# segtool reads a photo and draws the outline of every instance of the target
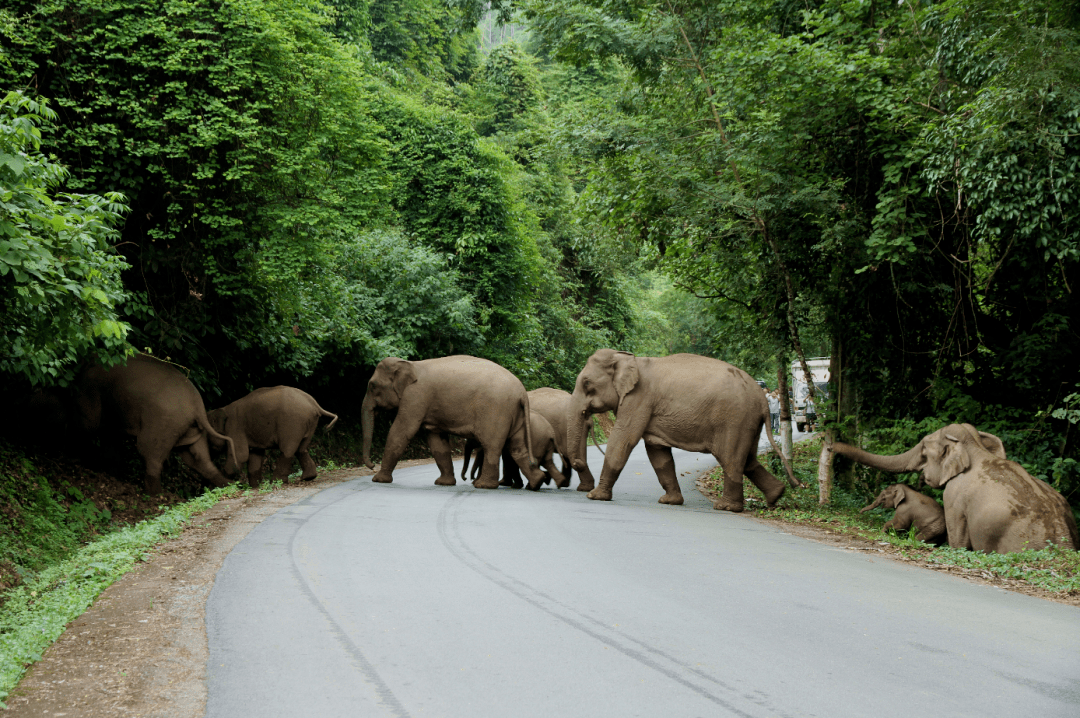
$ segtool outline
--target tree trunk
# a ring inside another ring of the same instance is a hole
[[[780,412],[779,416],[781,440],[781,451],[790,462],[792,456],[792,435],[790,406],[788,394],[788,386],[786,378],[787,370],[787,358],[782,353],[779,357],[778,386],[780,397]]]
[[[833,475],[832,468],[834,455],[831,449],[831,443],[827,439],[823,444],[821,453],[819,457],[818,472],[819,494],[819,504],[824,505],[829,503],[831,496],[833,480]]]

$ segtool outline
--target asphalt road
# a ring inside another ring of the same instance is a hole
[[[662,492],[640,444],[615,488],[614,502],[591,502],[577,490],[477,490],[468,485],[436,488],[434,465],[397,470],[392,484],[375,484],[365,477],[326,490],[280,511],[254,528],[224,561],[207,604],[209,716],[435,716],[449,718],[775,716],[839,718],[877,716],[1080,716],[1080,610],[798,538],[741,515],[713,511],[690,480],[713,463],[711,457],[675,451],[687,504],[679,508],[656,504]],[[592,448],[589,463],[598,477],[603,458]]]

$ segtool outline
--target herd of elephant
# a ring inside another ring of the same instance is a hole
[[[787,488],[758,461],[758,440],[770,415],[764,392],[749,374],[725,362],[688,353],[656,358],[602,348],[591,356],[577,378],[573,393],[547,387],[527,392],[518,377],[496,363],[468,355],[414,361],[388,357],[379,363],[369,381],[361,410],[364,464],[375,469],[370,457],[375,410],[396,411],[373,482],[391,483],[395,466],[413,437],[423,431],[440,473],[435,485],[456,485],[449,435],[466,438],[465,478],[471,452],[477,451],[473,474],[475,488],[522,487],[536,490],[551,480],[559,489],[569,486],[574,470],[589,499],[608,500],[632,449],[642,440],[663,491],[660,504],[683,504],[671,448],[713,454],[723,470],[723,489],[713,508],[736,512],[744,508],[743,483],[748,478],[762,493],[771,509]],[[171,451],[178,448],[185,463],[214,485],[223,486],[247,462],[249,484],[259,485],[265,450],[276,447],[282,454],[275,467],[275,478],[286,481],[295,459],[300,459],[303,480],[315,479],[317,468],[307,451],[321,418],[337,419],[303,391],[287,386],[261,388],[223,408],[207,412],[196,388],[171,364],[140,354],[121,365],[86,369],[74,384],[73,401],[84,429],[111,423],[134,435],[145,464],[145,490],[160,494],[162,465]],[[928,485],[943,489],[944,506],[903,483],[890,486],[866,510],[883,504],[897,512],[886,528],[916,527],[919,538],[986,552],[1011,552],[1056,543],[1076,550],[1080,545],[1073,513],[1062,495],[1006,458],[1002,441],[965,423],[927,435],[917,446],[898,456],[878,456],[838,442],[831,449],[856,461],[890,472],[921,472]],[[610,411],[616,414],[598,484],[586,463],[586,439],[594,414]],[[774,451],[781,456],[789,485],[802,486],[767,430]],[[210,446],[227,452],[224,475],[211,460]],[[561,470],[553,462],[555,452],[562,456]]]

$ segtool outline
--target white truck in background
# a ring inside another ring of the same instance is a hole
[[[796,427],[799,432],[804,432],[807,424],[805,407],[809,391],[801,363],[797,360],[791,363],[793,410]],[[820,410],[828,396],[828,382],[830,378],[829,367],[831,361],[829,357],[815,357],[805,360],[809,369],[815,386],[815,405]]]

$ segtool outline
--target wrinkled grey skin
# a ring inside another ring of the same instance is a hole
[[[557,488],[563,488],[569,484],[569,480],[556,467],[553,459],[556,446],[555,433],[550,423],[539,413],[534,410],[530,412],[532,444],[532,454],[547,473],[543,483],[553,480]],[[475,439],[467,439],[464,449],[461,479],[466,480],[472,452],[476,450],[476,457],[471,476],[474,482],[477,478],[484,460],[484,450]],[[504,451],[503,458],[504,476],[499,486],[508,486],[521,489],[522,483],[519,472],[511,457]]]
[[[1003,444],[998,437],[978,430],[970,424],[952,424],[923,438],[916,446],[903,454],[892,456],[875,455],[839,442],[832,445],[834,451],[866,465],[890,472],[920,472],[929,486],[942,489],[949,546],[985,552],[1010,553],[1030,548],[1039,549],[1052,542],[1075,550],[1080,542],[1071,509],[1063,496],[1047,484],[1032,477],[1018,463],[1007,460]]]
[[[587,494],[590,499],[611,500],[612,489],[634,446],[644,438],[648,457],[665,492],[658,502],[678,505],[683,503],[670,448],[713,454],[723,469],[724,489],[714,508],[738,512],[743,510],[743,474],[761,490],[771,508],[786,489],[757,459],[758,438],[770,412],[763,391],[747,373],[722,361],[691,354],[679,354],[661,358],[637,357],[631,353],[602,349],[592,355],[578,377],[568,411],[568,445],[575,470],[586,465],[580,448],[586,424],[592,414],[614,410],[618,419],[609,440],[599,485]],[[784,462],[793,488],[801,485]],[[771,435],[767,432],[774,449],[779,454]]]
[[[571,393],[557,389],[545,387],[528,392],[531,410],[540,414],[548,421],[554,430],[556,449],[563,461],[561,472],[566,478],[568,487],[573,472],[568,445],[568,426],[567,419],[571,398]],[[595,480],[587,465],[578,471],[579,479],[578,491],[591,491],[595,486]],[[587,448],[585,433],[581,436],[582,445],[578,449],[579,454],[584,455]],[[593,430],[593,425],[590,421],[588,429]]]
[[[905,484],[897,483],[884,488],[875,500],[859,512],[862,513],[881,506],[896,509],[894,517],[883,525],[883,531],[896,530],[897,532],[906,531],[914,525],[918,531],[915,537],[919,540],[932,543],[941,543],[947,539],[945,513],[941,505],[932,498]]]
[[[299,459],[302,470],[302,480],[309,481],[317,477],[317,468],[308,451],[314,433],[321,417],[332,417],[325,431],[333,427],[339,417],[322,409],[313,397],[301,390],[287,386],[260,388],[222,408],[208,412],[208,420],[217,432],[232,439],[235,447],[235,462],[231,457],[226,461],[225,472],[229,477],[237,473],[239,464],[247,463],[249,485],[256,488],[261,482],[265,449],[278,448],[282,454],[275,466],[274,479],[287,483],[294,459]],[[211,437],[211,445],[216,449],[224,448],[224,441]]]
[[[423,430],[440,471],[436,485],[456,484],[447,433],[474,439],[483,447],[485,455],[481,477],[473,485],[478,488],[499,488],[498,463],[505,447],[527,479],[529,489],[537,491],[545,478],[532,456],[528,396],[520,380],[507,370],[491,361],[469,356],[451,356],[413,362],[391,357],[381,360],[370,380],[362,407],[363,454],[365,465],[374,469],[370,456],[375,408],[398,411],[388,435],[382,463],[372,480],[381,483],[391,483],[393,470],[409,442],[417,432]]]
[[[99,366],[89,367],[75,380],[73,396],[76,414],[83,429],[93,431],[102,428],[120,429],[136,438],[137,449],[145,461],[144,483],[146,494],[155,495],[162,492],[160,477],[163,463],[173,449],[180,448],[183,462],[217,487],[225,486],[229,482],[210,459],[207,437],[211,436],[227,444],[230,455],[236,459],[232,440],[217,433],[209,423],[201,395],[191,382],[172,365],[149,356],[140,354],[129,359],[127,363],[106,369]]]

